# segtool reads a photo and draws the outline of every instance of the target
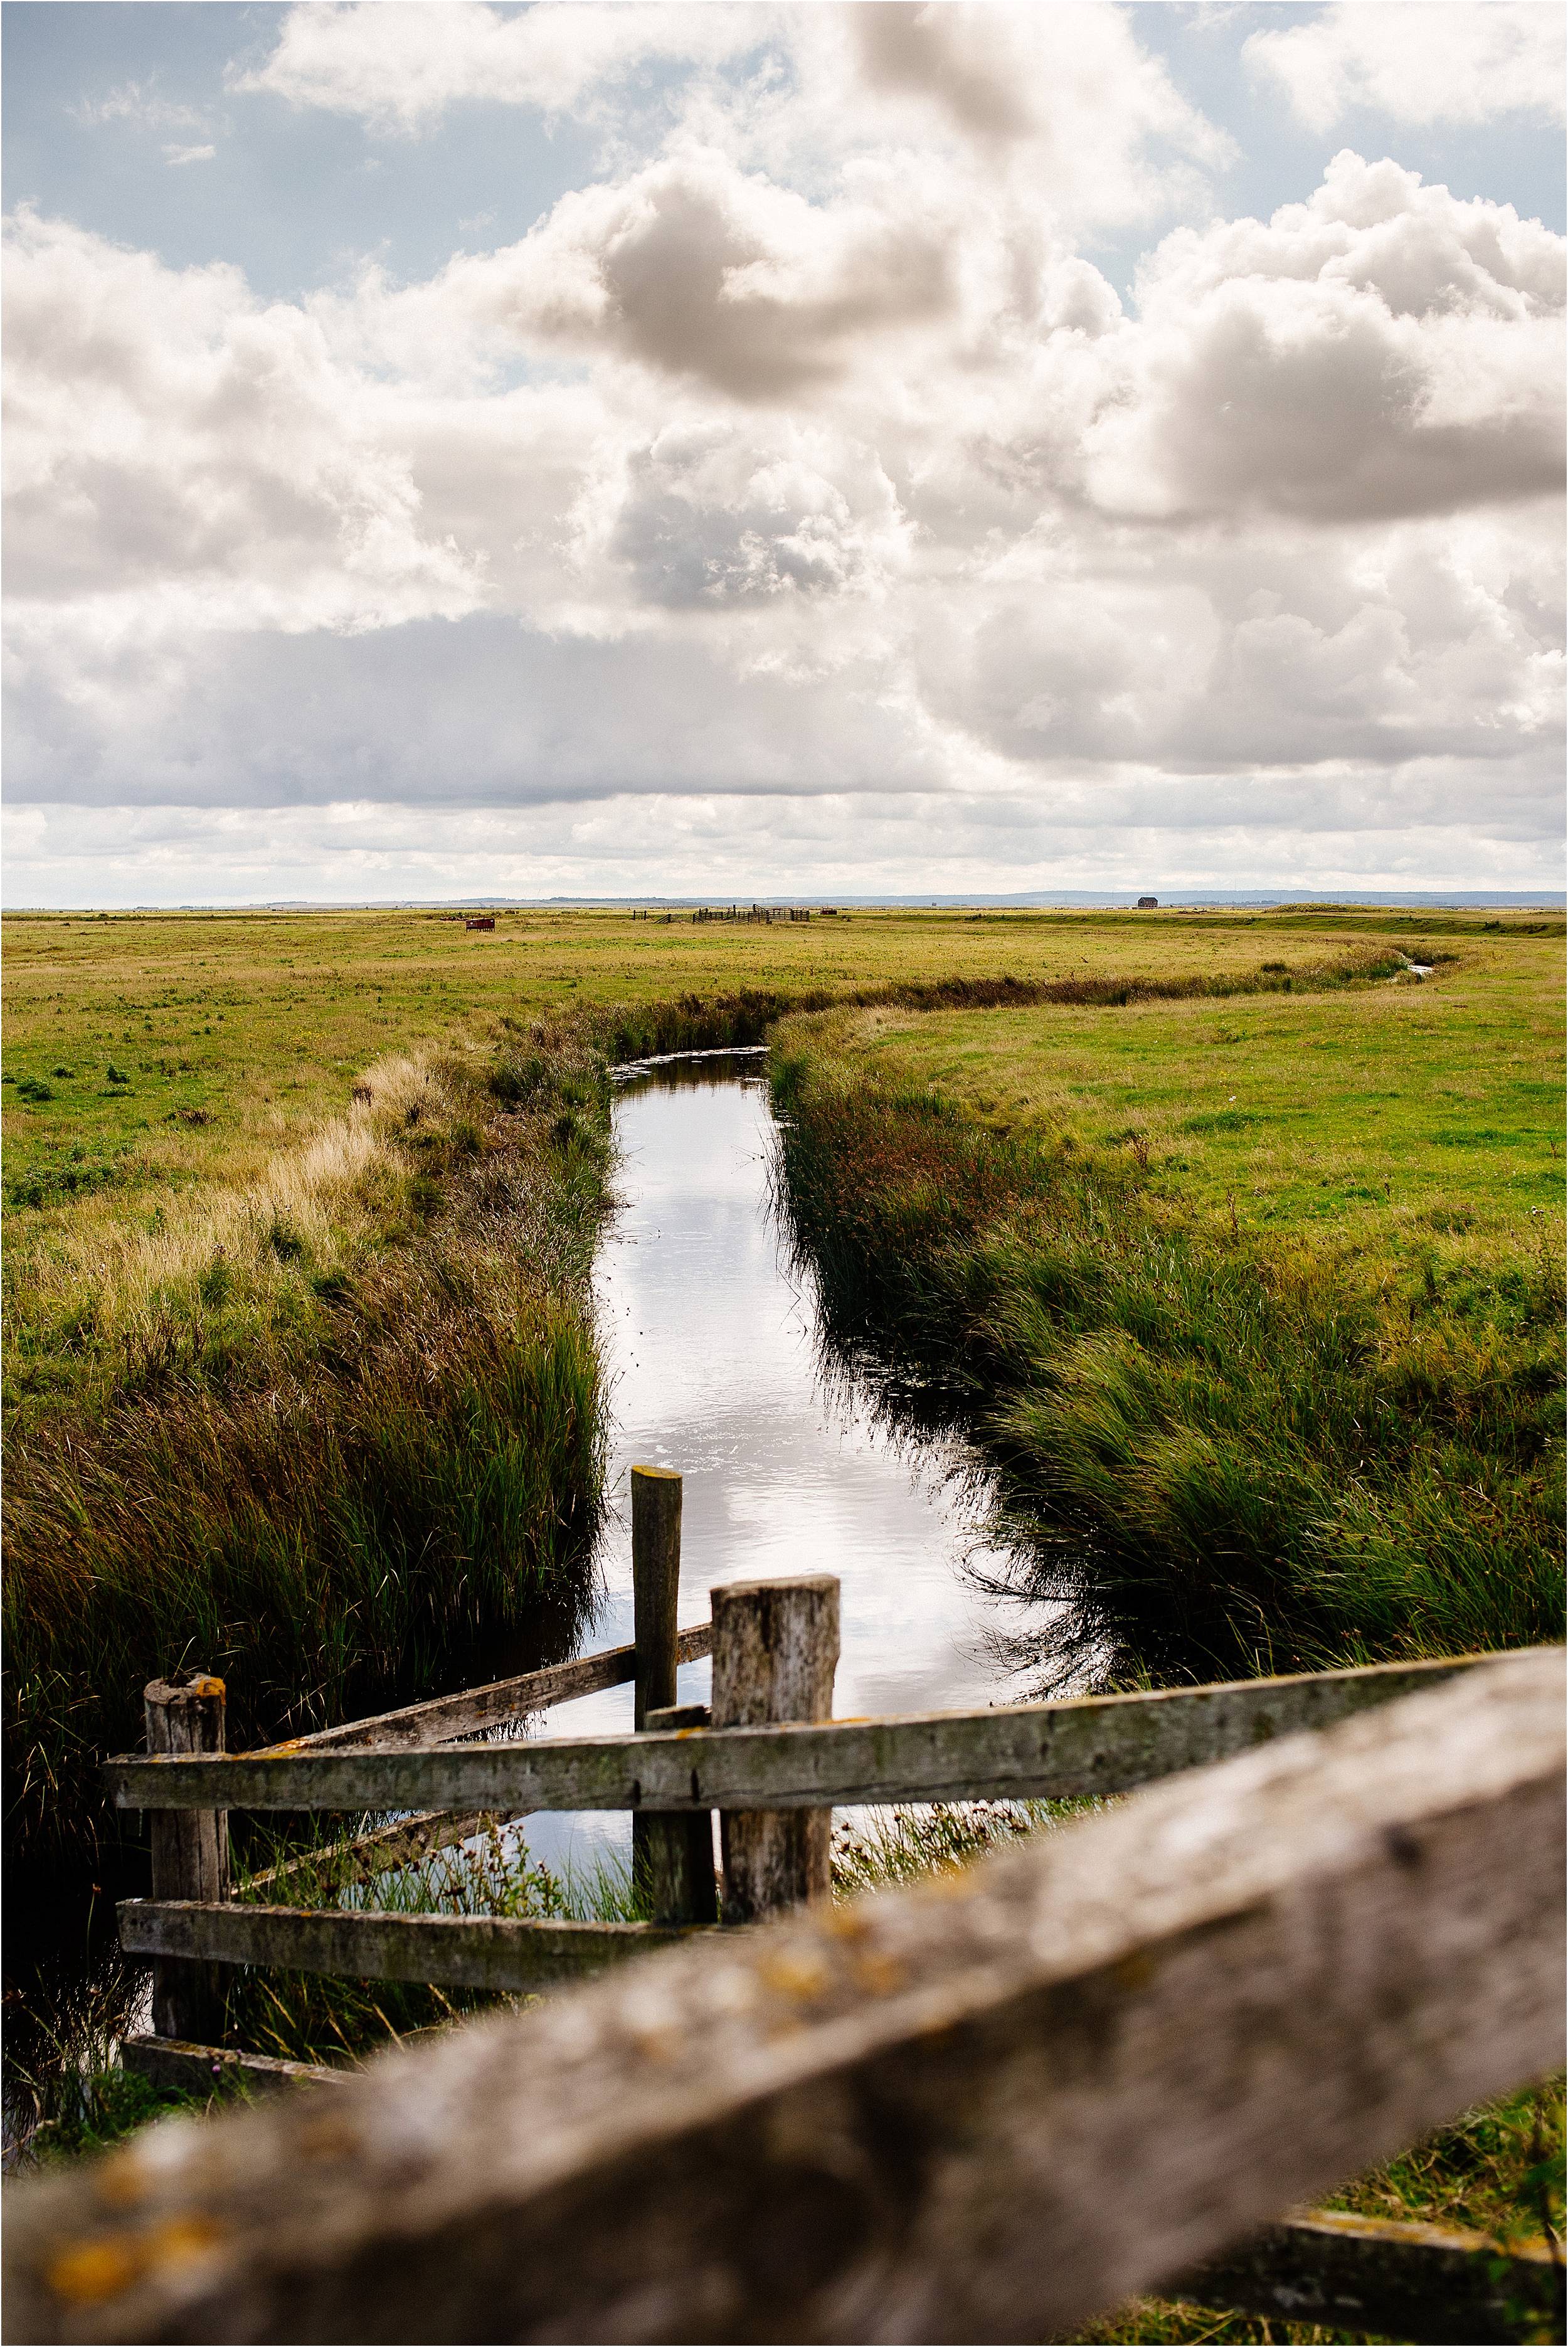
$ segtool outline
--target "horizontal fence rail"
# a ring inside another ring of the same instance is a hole
[[[121,1947],[154,1964],[153,2034],[126,2040],[123,2065],[154,2084],[214,2098],[307,2095],[335,2142],[374,2078],[220,2045],[229,1967],[255,1965],[526,1996],[579,1986],[650,1952],[681,1965],[753,1939],[732,1927],[795,1911],[832,1952],[825,1963],[789,1940],[758,1969],[714,1973],[708,2019],[714,2049],[743,2013],[784,2000],[739,2066],[754,2070],[782,2041],[807,2049],[815,2024],[873,2028],[880,2006],[918,1987],[930,1950],[878,1951],[863,1909],[831,1906],[827,1827],[834,1805],[1121,1795],[1165,1777],[1177,1781],[1143,1801],[1176,1800],[1216,1763],[1299,1771],[1303,1746],[1364,1737],[1366,1754],[1384,1753],[1375,1706],[1437,1715],[1443,1683],[1466,1675],[1476,1718],[1497,1706],[1496,1668],[1524,1696],[1561,1657],[1487,1655],[913,1718],[832,1721],[839,1591],[831,1577],[720,1584],[710,1621],[678,1632],[682,1478],[666,1469],[637,1467],[630,1478],[635,1643],[232,1757],[225,1755],[223,1683],[200,1670],[146,1688],[149,1754],[108,1768],[118,1804],[150,1810],[154,1895],[118,1907]],[[1229,2233],[1217,2257],[1188,2238],[1165,2263],[1166,2296],[1423,2341],[1539,2337],[1563,2279],[1547,2250],[1312,2212]],[[635,1881],[651,1922],[620,1924],[279,1903],[334,1896],[536,1809],[630,1809]],[[636,2276],[633,2311],[558,2310],[527,2336],[886,2336],[832,2319],[826,2330],[770,2328],[781,2263],[766,2254],[769,2274],[721,2332],[706,2332],[708,2300],[669,2333],[650,2322]],[[360,1811],[354,1839],[292,1850],[231,1896],[228,1810]],[[967,1957],[931,1975],[908,2057],[938,2060],[1007,1948],[989,1923]],[[628,1681],[635,1684],[632,1737],[479,1742],[490,1729]],[[185,2328],[101,2331],[81,2307],[114,2294],[103,2279],[141,2254],[123,2242],[58,2261],[73,2337],[195,2336]],[[661,2023],[653,1991],[637,1993],[620,2016],[625,2059],[682,2064],[681,2033]],[[821,2208],[808,2187],[793,2242],[831,2237],[856,2189],[836,2150]],[[385,2321],[389,2338],[480,2335],[420,2306],[418,2291]],[[596,2121],[590,2092],[557,2108],[570,2138],[596,2127],[608,2147],[624,2114],[613,2095]],[[244,2317],[223,2336],[297,2336],[309,2288],[294,2277],[275,2325]],[[1375,1864],[1425,1867],[1431,1852],[1408,1821],[1387,1825]],[[815,2155],[833,2137],[825,2117],[800,2131],[786,2094],[769,2127]],[[713,1654],[712,1705],[677,1701],[678,1666]],[[1050,1913],[1045,1934],[1092,1931],[1067,1870],[1065,1914]],[[343,2324],[312,2317],[312,2335],[363,2338],[364,2310],[354,2293]],[[1285,1872],[1305,1884],[1310,1830],[1286,1829]],[[871,2003],[855,2015],[834,2006],[834,1964]],[[1119,1967],[1122,1987],[1151,1983],[1152,1942]],[[1245,2074],[1276,2055],[1255,2027],[1237,2052]],[[1106,2051],[1091,2018],[1071,2022],[1062,2044]],[[1113,1915],[1139,1891],[1136,1864],[1109,1892]],[[949,2099],[961,2128],[973,2082],[959,2078]],[[1231,2004],[1255,2009],[1255,1984],[1238,1972]],[[187,2240],[206,2220],[176,2215],[165,2232]],[[1431,1787],[1410,1783],[1409,1800],[1432,1822]],[[1296,1935],[1321,1927],[1316,1883]],[[459,2264],[471,2254],[459,2220],[446,2246]],[[1194,2009],[1178,1999],[1166,2017],[1179,2035]],[[1118,2086],[1094,2074],[1091,2110]],[[1534,1984],[1528,1947],[1508,1959]],[[701,2090],[725,2086],[698,2062]],[[713,1874],[716,1810],[723,1899]],[[757,2183],[771,2214],[779,2189]],[[1495,2006],[1501,1968],[1484,1985]],[[477,2174],[476,2206],[493,2180]]]
[[[1387,1665],[1145,1694],[862,1720],[479,1747],[163,1758],[128,1756],[108,1763],[104,1773],[117,1807],[128,1809],[536,1810],[641,1809],[682,1812],[1005,1799],[1061,1799],[1122,1793],[1164,1776],[1211,1764],[1284,1736],[1317,1729],[1470,1670],[1505,1668],[1510,1658],[1481,1656],[1452,1661]]]
[[[316,2085],[339,2086],[355,2075],[353,2070],[310,2064],[155,2034],[133,2034],[121,2041],[121,2067],[162,2091],[211,2097],[239,2094],[247,2096]]]
[[[616,1923],[294,1908],[255,1904],[132,1901],[118,1907],[121,1947],[128,1953],[193,1959],[229,1964],[272,1965],[353,1977],[418,1982],[504,1992],[523,1992],[576,1982],[611,1964],[678,1942],[690,1933],[640,1922]]]
[[[1346,2330],[1443,2347],[1461,2340],[1472,2347],[1503,2347],[1503,2342],[1562,2337],[1564,2291],[1563,2260],[1547,2243],[1506,2245],[1474,2232],[1326,2211],[1274,2224],[1208,2266],[1163,2285],[1162,2294],[1210,2307],[1233,2309],[1336,2331]]]
[[[373,1746],[384,1749],[454,1741],[537,1711],[633,1681],[636,1672],[638,1646],[633,1643],[389,1712],[323,1729],[261,1749],[270,1754],[291,1754]],[[712,1651],[712,1622],[692,1626],[676,1634],[676,1660],[682,1665],[703,1657]]]
[[[10,2334],[31,2341],[560,2339],[999,2341],[1064,2336],[1127,2297],[1218,2266],[1247,2237],[1483,2099],[1547,2073],[1562,2058],[1563,1658],[1513,1656],[1372,1712],[1187,1774],[933,1885],[803,1911],[742,1935],[715,1932],[538,2009],[443,2032],[338,2086],[195,2127],[153,2129],[95,2164],[31,2180],[13,2198],[5,2235]]]

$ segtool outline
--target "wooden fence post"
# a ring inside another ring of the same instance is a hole
[[[649,1714],[674,1706],[678,1662],[677,1634],[682,1480],[677,1471],[635,1465],[630,1470],[635,1655],[634,1728],[641,1734],[649,1725]],[[652,1919],[659,1923],[712,1922],[717,1915],[711,1814],[675,1818],[633,1813],[633,1881],[647,1884]]]
[[[149,1812],[153,1900],[222,1901],[229,1895],[228,1813],[216,1810],[156,1810]],[[224,1681],[197,1668],[182,1683],[155,1679],[143,1689],[148,1753],[191,1755],[223,1752],[226,1744]],[[224,1997],[222,1968],[185,1959],[159,1957],[153,1963],[153,2027],[156,2036],[210,2044],[221,2034]]]
[[[831,1717],[834,1679],[839,1651],[839,1583],[833,1575],[794,1580],[737,1583],[716,1586],[712,1593],[713,1635],[712,1725],[715,1728],[760,1726],[770,1722],[822,1721]],[[745,1923],[829,1897],[831,1879],[831,1809],[798,1809],[721,1812],[724,1924]]]

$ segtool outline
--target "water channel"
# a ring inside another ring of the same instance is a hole
[[[598,1551],[589,1650],[630,1642],[633,1635],[628,1469],[639,1460],[676,1468],[684,1475],[681,1623],[706,1619],[711,1588],[726,1580],[828,1572],[840,1580],[842,1650],[834,1700],[839,1717],[1010,1701],[1039,1690],[1050,1620],[1067,1612],[1063,1600],[1006,1596],[1030,1581],[1028,1562],[987,1536],[996,1492],[980,1458],[958,1437],[913,1429],[872,1370],[834,1355],[810,1268],[795,1261],[772,1198],[777,1135],[761,1051],[692,1054],[616,1071],[617,1189],[622,1202],[605,1234],[595,1273],[596,1310],[610,1404],[610,1507]],[[147,2025],[148,1978],[96,1949],[61,1947],[24,2008],[68,2062],[100,2032]],[[626,1814],[535,1815],[511,1829],[554,1872],[591,1877],[602,1860],[630,1859],[630,1824]],[[556,1737],[630,1731],[633,1694],[629,1685],[557,1707],[533,1724],[533,1733]],[[706,1700],[712,1666],[705,1659],[681,1670],[679,1700]],[[8,2072],[5,2132],[9,2154],[15,2131]],[[1017,1675],[1020,1653],[1034,1660],[1025,1683]]]
[[[600,1248],[595,1296],[610,1406],[610,1509],[597,1561],[600,1587],[590,1646],[632,1639],[629,1468],[637,1461],[674,1468],[684,1475],[681,1623],[706,1619],[711,1587],[726,1580],[828,1572],[840,1578],[842,1647],[834,1706],[840,1716],[912,1711],[1016,1699],[1002,1644],[1042,1607],[1010,1605],[986,1584],[1008,1580],[1013,1560],[986,1537],[994,1493],[979,1460],[959,1439],[904,1430],[873,1384],[834,1359],[825,1343],[811,1271],[794,1262],[770,1196],[776,1133],[761,1051],[693,1054],[618,1071],[614,1114],[621,1205]],[[630,1845],[628,1817],[531,1817],[523,1829],[530,1855],[569,1873]],[[552,1737],[630,1730],[631,1689],[624,1686],[552,1709],[538,1731]],[[712,1666],[704,1659],[681,1670],[677,1700],[705,1701]]]

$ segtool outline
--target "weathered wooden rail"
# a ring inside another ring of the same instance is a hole
[[[202,1809],[219,1805],[265,1810],[388,1809],[425,1802],[453,1808],[691,1812],[979,1799],[1063,1799],[1125,1792],[1166,1775],[1212,1763],[1284,1735],[1313,1730],[1496,1659],[1479,1656],[1071,1701],[795,1725],[774,1725],[444,1748],[117,1758],[104,1771],[118,1807]],[[770,1585],[743,1584],[748,1601]]]
[[[148,1688],[149,1755],[113,1760],[105,1772],[116,1804],[152,1813],[153,1896],[118,1909],[122,1946],[154,1960],[154,2034],[126,2045],[126,2063],[161,2082],[261,2089],[320,2079],[340,2110],[345,2077],[220,2047],[222,1968],[260,1964],[513,1993],[556,1990],[685,1939],[736,1944],[733,1930],[827,1901],[832,1808],[890,1802],[1067,1799],[1126,1793],[1294,1740],[1346,1732],[1358,1717],[1460,1681],[1521,1671],[1532,1658],[1478,1656],[1067,1702],[856,1721],[830,1717],[838,1645],[838,1584],[825,1577],[715,1588],[711,1623],[677,1629],[682,1484],[679,1475],[633,1470],[633,1644],[241,1755],[224,1750],[222,1684],[205,1675]],[[539,1810],[630,1809],[635,1868],[654,1921],[610,1925],[257,1903],[256,1889],[364,1882],[501,1820]],[[1413,2311],[1460,2291],[1474,2338],[1526,2336],[1519,2314],[1555,2286],[1549,2262],[1448,2236],[1437,2245],[1416,2228],[1346,2232],[1347,2219],[1286,2219],[1218,2266],[1171,2286],[1276,2315],[1296,2302],[1343,2311],[1358,2292],[1387,2319],[1362,2326],[1421,2337]],[[403,1813],[351,1838],[280,1862],[240,1901],[229,1895],[227,1813],[231,1810]],[[635,1686],[632,1735],[557,1740],[465,1741],[578,1696],[630,1681]],[[675,1707],[678,1665],[713,1654],[712,1704]],[[713,1816],[720,1823],[722,1900],[713,1865]]]
[[[1284,2215],[1479,2100],[1544,2074],[1561,2056],[1563,2003],[1563,1658],[1543,1652],[1381,1687],[1399,1699],[1173,1774],[1126,1801],[933,1885],[836,1907],[825,1901],[747,1932],[712,1931],[523,2014],[503,2014],[381,2058],[324,2096],[286,2095],[223,2120],[157,2128],[98,2164],[28,2183],[11,2201],[5,2235],[9,2335],[24,2340],[1000,2340],[1062,2336],[1128,2294],[1155,2289],[1412,2340],[1550,2336],[1561,2271],[1542,2253],[1338,2217]],[[124,1779],[138,1792],[179,1778],[187,1815],[216,1764],[180,1758]],[[302,1770],[376,1757],[314,1754]],[[216,1942],[200,1932],[180,1944],[211,1961]]]

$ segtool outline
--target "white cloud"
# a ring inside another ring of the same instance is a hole
[[[548,5],[530,7],[508,16],[480,0],[311,0],[288,10],[276,48],[261,67],[231,77],[235,92],[267,92],[292,102],[364,118],[376,127],[415,133],[429,126],[456,103],[475,98],[563,111],[653,56],[691,62],[717,61],[755,43],[776,19],[772,8],[664,5]]]
[[[296,305],[258,302],[237,271],[222,265],[179,272],[72,227],[24,211],[11,226],[5,277],[7,545],[13,607],[37,604],[74,612],[89,634],[207,629],[383,626],[434,610],[456,616],[480,600],[473,568],[451,544],[421,529],[420,499],[405,458],[374,431],[375,388],[335,362],[317,324]]]
[[[878,592],[910,563],[910,529],[891,484],[871,449],[845,446],[840,436],[787,425],[767,445],[715,421],[704,425],[670,426],[630,456],[625,493],[616,507],[606,551],[628,568],[640,600],[676,608],[772,601],[779,597]]]
[[[212,159],[216,153],[216,147],[211,144],[188,145],[170,144],[164,147],[163,151],[166,163],[170,166],[179,166]]]
[[[523,246],[456,261],[426,286],[265,305],[231,269],[175,271],[57,223],[20,216],[7,274],[13,792],[90,799],[321,803],[355,784],[384,804],[515,805],[648,793],[980,794],[1127,791],[1163,774],[1294,777],[1426,769],[1535,802],[1559,708],[1561,619],[1553,480],[1561,241],[1395,169],[1341,156],[1309,204],[1168,239],[1147,267],[1134,319],[1086,263],[1061,254],[1018,283],[1005,204],[955,226],[935,299],[906,302],[914,271],[885,270],[880,301],[845,291],[898,214],[886,182],[815,205],[712,155],[681,158],[566,202]],[[583,356],[578,380],[495,387],[495,354],[568,340]],[[690,261],[726,235],[746,335],[728,324],[723,271]],[[911,333],[921,338],[913,373],[888,360]],[[930,210],[901,224],[918,248]]]
[[[1102,0],[1054,0],[1049,8],[989,0],[923,6],[918,0],[777,5],[763,0],[538,5],[506,17],[482,0],[308,0],[287,12],[275,49],[261,66],[231,77],[231,87],[356,117],[374,129],[419,135],[462,102],[502,103],[572,115],[601,128],[622,167],[664,147],[707,146],[788,184],[817,185],[825,165],[903,148],[965,159],[983,178],[1020,177],[1060,219],[1123,221],[1143,218],[1201,190],[1203,172],[1232,159],[1235,145],[1181,95],[1163,64],[1142,48],[1122,10]]]
[[[1484,123],[1513,111],[1562,120],[1564,108],[1564,26],[1563,10],[1551,0],[1338,0],[1307,23],[1252,34],[1243,54],[1254,72],[1281,87],[1302,120],[1313,130],[1325,132],[1356,108],[1370,108],[1403,123]]]
[[[852,349],[949,315],[958,302],[962,227],[939,187],[925,194],[903,178],[864,174],[836,203],[814,204],[709,150],[657,163],[620,186],[597,188],[563,198],[548,221],[507,254],[453,271],[454,291],[465,285],[512,332],[602,354],[614,352],[744,400],[784,404],[841,375]]]
[[[602,177],[565,195],[527,237],[402,285],[380,270],[294,302],[261,301],[234,268],[180,269],[26,210],[11,224],[6,284],[9,789],[18,801],[149,811],[105,825],[167,875],[180,867],[172,807],[256,875],[272,868],[257,809],[285,808],[289,858],[320,852],[351,895],[396,859],[463,887],[487,825],[538,884],[692,887],[702,857],[737,887],[772,868],[839,886],[942,886],[1091,885],[1115,839],[1162,871],[1245,876],[1249,835],[1306,880],[1315,834],[1352,866],[1358,831],[1385,868],[1517,876],[1556,822],[1560,734],[1563,239],[1384,161],[1338,154],[1306,201],[1171,233],[1146,258],[1129,309],[1082,250],[1084,224],[1145,214],[1220,149],[1114,9],[538,9],[508,17],[466,2],[444,9],[295,9],[255,86],[414,129],[466,94],[576,109],[608,127]]]
[[[1342,521],[1462,509],[1481,502],[1553,494],[1562,484],[1563,241],[1502,206],[1460,201],[1387,161],[1370,165],[1342,152],[1308,204],[1283,208],[1267,224],[1244,220],[1169,237],[1139,276],[1141,326],[1117,346],[1129,358],[1128,392],[1091,429],[1089,478],[1107,506],[1153,514],[1262,508]]]

